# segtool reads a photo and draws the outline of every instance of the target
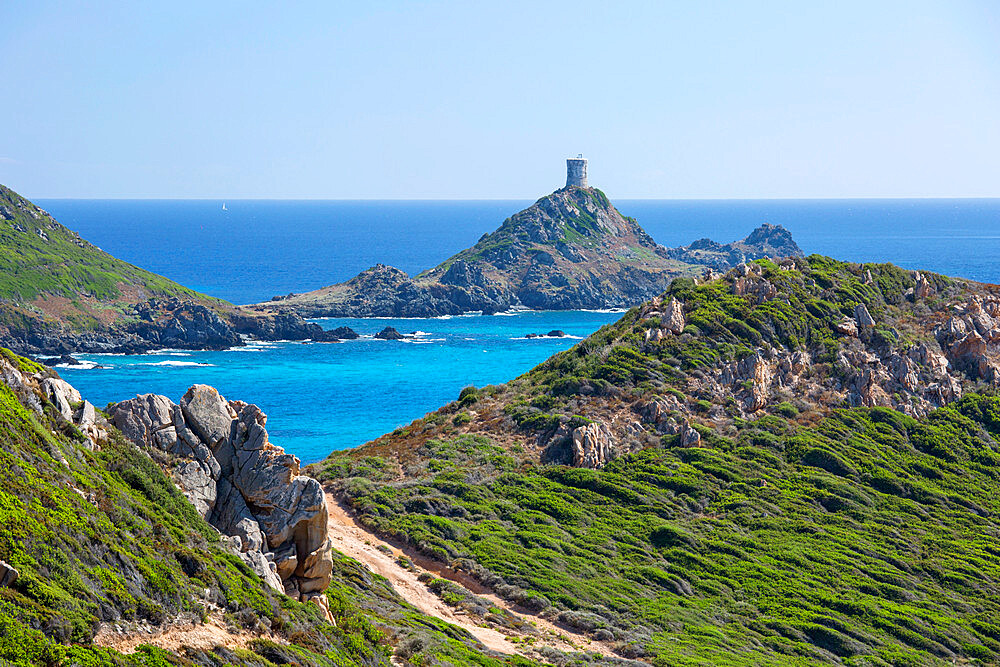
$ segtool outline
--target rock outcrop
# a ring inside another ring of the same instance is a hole
[[[779,225],[765,224],[759,227],[743,240],[727,244],[721,244],[706,238],[697,240],[687,246],[667,249],[668,256],[679,261],[708,266],[715,269],[726,270],[734,266],[756,259],[790,257],[801,257],[803,253],[788,231]]]
[[[175,481],[203,517],[227,537],[248,565],[274,588],[300,601],[315,600],[325,609],[325,600],[320,599],[331,580],[332,562],[327,531],[328,518],[323,489],[317,481],[300,473],[299,460],[268,441],[265,414],[255,405],[225,399],[212,387],[194,384],[176,405],[165,396],[146,394],[111,406],[110,421],[135,443],[163,457],[170,466]]]
[[[0,560],[0,587],[9,587],[13,586],[19,577],[19,571],[2,560]]]
[[[573,466],[594,468],[600,467],[607,463],[615,454],[614,437],[610,429],[602,423],[595,422],[575,428],[572,433],[573,461]]]

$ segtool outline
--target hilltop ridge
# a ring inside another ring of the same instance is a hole
[[[742,264],[722,275],[675,279],[664,294],[631,309],[619,320],[505,385],[465,388],[456,401],[356,450],[335,453],[310,470],[354,510],[363,526],[467,575],[501,596],[612,647],[619,655],[663,665],[900,665],[993,664],[1000,656],[1000,509],[997,471],[1000,467],[1000,294],[994,286],[881,264],[854,264],[816,256]]]
[[[307,317],[326,316],[361,317],[422,317],[458,314],[471,311],[496,312],[517,308],[548,310],[626,308],[661,293],[674,277],[700,275],[705,266],[726,267],[745,260],[768,256],[801,256],[801,251],[783,227],[763,226],[741,242],[725,245],[709,242],[710,247],[668,249],[658,245],[633,218],[623,216],[600,189],[591,187],[565,186],[505,220],[498,229],[482,236],[476,244],[412,278],[400,269],[379,264],[344,282],[307,293],[278,297],[257,306],[271,310],[287,310]]]

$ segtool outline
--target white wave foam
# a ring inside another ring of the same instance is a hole
[[[213,364],[189,361],[168,360],[164,361],[143,363],[137,365],[169,367],[210,367],[215,365]]]
[[[98,364],[95,362],[84,360],[79,360],[80,363],[76,364],[61,363],[54,366],[54,368],[71,369],[87,370],[100,367],[103,368],[111,368],[110,366]]]

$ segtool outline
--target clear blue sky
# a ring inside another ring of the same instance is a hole
[[[534,198],[562,186],[565,157],[583,151],[590,159],[591,182],[617,198],[736,197],[1000,196],[1000,3],[995,0],[776,2],[368,2],[61,2],[0,0],[0,69],[4,102],[0,106],[0,181],[31,197],[416,198]]]

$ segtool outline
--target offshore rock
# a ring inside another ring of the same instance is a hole
[[[213,388],[206,385],[193,385],[176,405],[164,396],[146,394],[110,407],[111,421],[132,441],[153,453],[159,452],[170,466],[174,480],[206,520],[226,536],[247,564],[275,590],[296,592],[296,598],[305,601],[323,593],[330,583],[332,567],[324,491],[316,480],[301,474],[299,460],[268,441],[265,414],[255,405],[225,399]]]
[[[374,335],[374,338],[385,340],[402,340],[407,338],[393,327],[388,326]]]

